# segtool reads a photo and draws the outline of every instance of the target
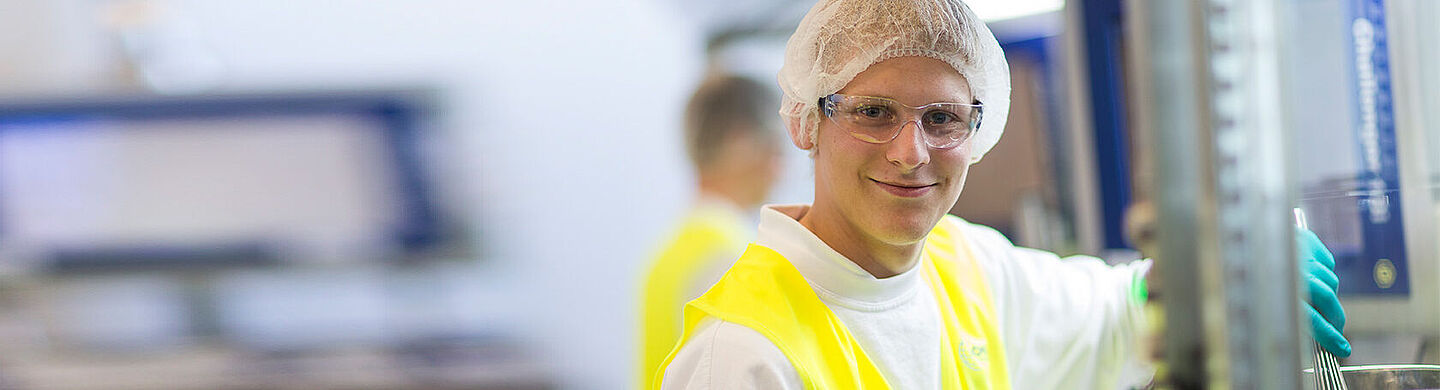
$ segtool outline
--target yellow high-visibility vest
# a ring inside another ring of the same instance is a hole
[[[651,266],[642,286],[641,327],[641,354],[637,379],[644,388],[649,388],[654,372],[680,339],[683,323],[681,315],[685,302],[694,296],[698,290],[692,286],[704,272],[710,271],[717,261],[732,262],[752,237],[743,225],[745,221],[733,210],[702,202],[684,218],[674,238],[661,250]]]
[[[778,347],[795,368],[807,389],[887,389],[891,387],[848,330],[818,297],[795,267],[776,251],[752,244],[726,275],[704,295],[685,306],[683,338],[656,371],[651,388],[659,389],[665,369],[704,318],[711,317],[748,327],[762,334]],[[957,218],[946,216],[926,239],[922,272],[936,298],[943,325],[941,340],[941,381],[943,388],[953,390],[1010,389],[1004,348],[997,326],[997,316],[982,272],[967,245],[959,245],[960,226]]]

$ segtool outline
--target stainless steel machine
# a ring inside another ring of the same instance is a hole
[[[1357,351],[1347,363],[1440,363],[1440,250],[1436,247],[1440,197],[1440,76],[1432,70],[1440,68],[1440,4],[1433,2],[1369,0],[1161,0],[1125,2],[1127,80],[1137,162],[1137,197],[1152,205],[1156,216],[1153,252],[1162,284],[1165,325],[1163,340],[1164,369],[1156,387],[1224,389],[1297,389],[1315,386],[1304,370],[1313,365],[1307,325],[1301,316],[1299,275],[1295,266],[1290,210],[1296,206],[1308,213],[1310,226],[1336,255],[1341,298],[1349,317],[1346,333]],[[1440,375],[1434,366],[1388,366],[1344,368],[1350,388],[1434,388],[1429,379]],[[1361,380],[1403,373],[1421,379],[1409,385]]]

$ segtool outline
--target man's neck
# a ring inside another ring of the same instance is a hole
[[[887,278],[908,271],[917,264],[924,242],[896,245],[883,242],[872,237],[841,216],[838,210],[823,209],[818,203],[800,218],[799,222],[829,246],[854,263],[878,279]]]

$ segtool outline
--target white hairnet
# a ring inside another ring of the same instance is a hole
[[[964,77],[971,87],[971,94],[984,105],[981,126],[971,140],[974,162],[978,160],[998,142],[1005,125],[1010,101],[1010,85],[1009,70],[998,42],[985,24],[963,3],[957,0],[821,0],[805,16],[787,44],[784,61],[778,79],[783,95],[780,113],[787,118],[796,119],[814,142],[820,118],[817,107],[819,99],[840,90],[858,74],[872,65],[887,59],[905,56],[928,57],[948,63]]]

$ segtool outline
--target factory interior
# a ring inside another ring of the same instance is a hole
[[[0,170],[0,389],[640,389],[643,288],[648,267],[699,193],[685,142],[686,103],[701,82],[720,72],[754,79],[778,99],[787,43],[814,0],[636,0],[630,1],[0,0]],[[1002,47],[1012,83],[1004,136],[970,172],[951,214],[999,231],[1016,245],[1060,254],[1096,256],[1111,264],[1152,259],[1144,360],[1154,375],[1134,389],[1324,389],[1314,367],[1323,359],[1310,339],[1304,274],[1294,267],[1296,225],[1312,230],[1332,254],[1351,355],[1337,360],[1352,389],[1440,389],[1440,43],[1440,1],[1413,0],[967,0]],[[802,204],[814,200],[814,153],[792,147],[780,115],[770,115],[782,150],[764,204]],[[749,229],[759,221],[756,207],[743,211]]]

